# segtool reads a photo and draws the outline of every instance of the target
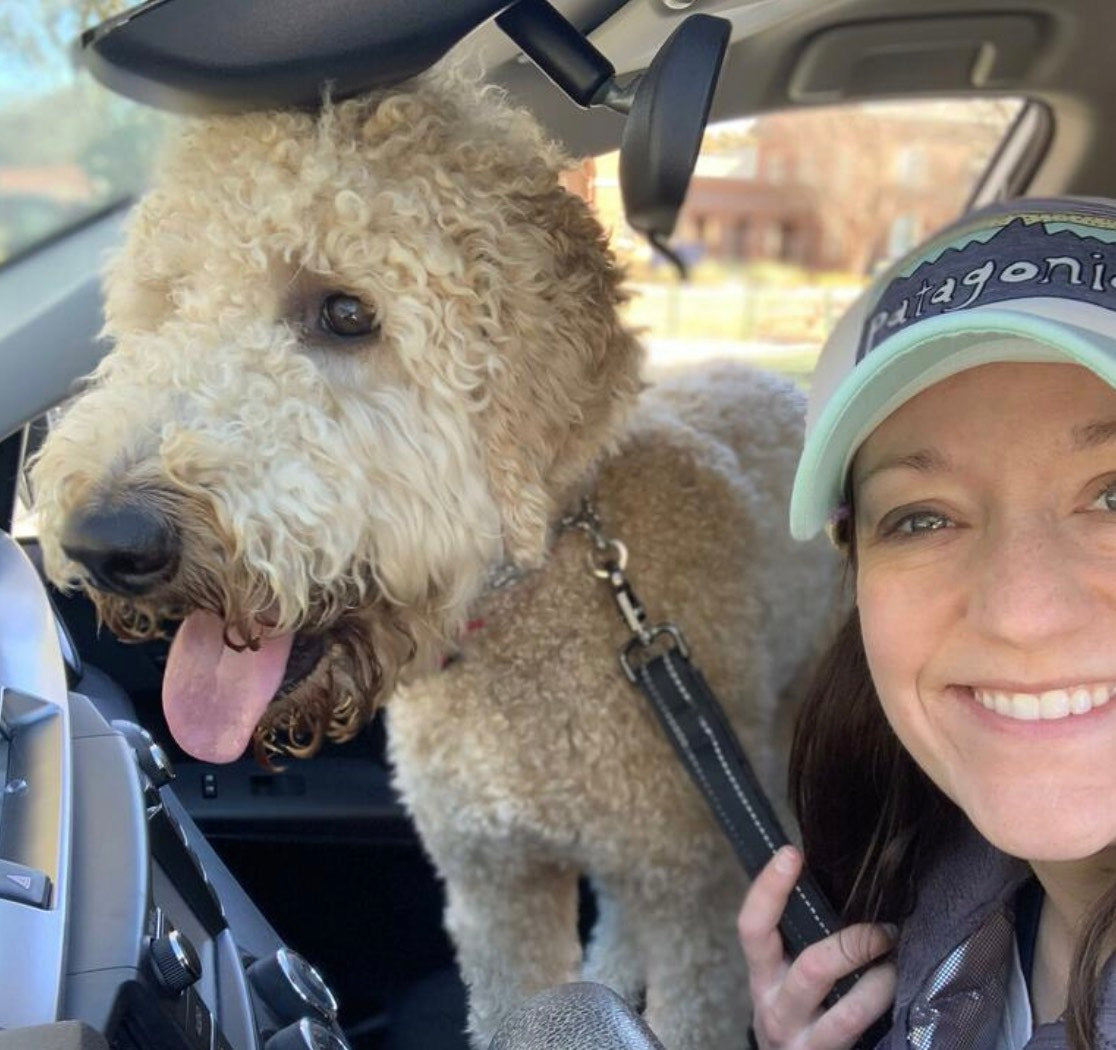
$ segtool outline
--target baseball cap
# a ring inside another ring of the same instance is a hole
[[[812,382],[804,443],[790,504],[790,530],[797,540],[814,536],[843,502],[849,468],[860,444],[898,407],[935,383],[966,369],[994,362],[1070,362],[1086,367],[1116,387],[1116,201],[1090,198],[1034,198],[1016,200],[971,213],[915,249],[871,284],[840,321],[823,349]]]

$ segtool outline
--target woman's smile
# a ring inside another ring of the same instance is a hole
[[[969,687],[974,699],[986,709],[1004,717],[1020,721],[1059,720],[1088,713],[1107,704],[1116,692],[1116,682],[1084,683],[1039,691],[1013,688]]]

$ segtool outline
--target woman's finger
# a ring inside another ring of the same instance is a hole
[[[895,996],[897,971],[893,963],[888,962],[873,967],[864,973],[851,990],[821,1016],[814,1025],[806,1045],[812,1050],[849,1050],[856,1041],[889,1007]]]
[[[772,1005],[776,1017],[782,1022],[803,1022],[815,1014],[838,980],[861,969],[891,949],[894,942],[894,929],[877,924],[859,924],[844,929],[807,948],[790,964],[778,996]]]
[[[801,853],[793,847],[785,846],[780,849],[757,876],[749,889],[738,919],[738,931],[742,948],[748,965],[754,995],[760,989],[765,989],[779,980],[785,967],[783,942],[778,929],[778,925],[802,867]]]

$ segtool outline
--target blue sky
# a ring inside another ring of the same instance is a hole
[[[76,5],[60,4],[55,0],[0,0],[0,101],[37,94],[62,86],[71,81],[74,73],[67,45],[77,37],[80,24]],[[53,20],[53,26],[48,28],[44,21],[47,16]]]

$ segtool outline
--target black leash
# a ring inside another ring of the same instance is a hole
[[[684,636],[674,623],[653,624],[626,576],[627,550],[622,542],[604,535],[601,522],[591,503],[584,501],[578,513],[563,520],[563,527],[584,530],[593,542],[588,561],[593,574],[608,584],[621,615],[633,636],[620,650],[620,663],[628,679],[643,692],[674,750],[711,809],[749,877],[754,879],[780,847],[790,842],[721,706],[698,668],[691,662]],[[795,887],[779,925],[785,948],[791,957],[841,928],[841,919],[808,871],[804,871]],[[838,981],[826,1002],[830,1006],[851,989],[861,974],[857,973]],[[876,1026],[855,1045],[862,1050],[875,1046],[887,1027]]]

